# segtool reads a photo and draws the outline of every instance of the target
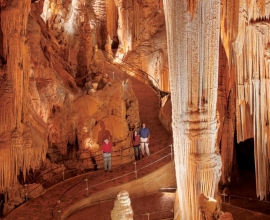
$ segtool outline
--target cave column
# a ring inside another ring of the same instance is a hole
[[[217,198],[217,188],[221,173],[221,159],[217,148],[217,133],[219,125],[219,121],[216,107],[218,90],[219,37],[220,29],[220,0],[200,0],[196,1],[192,0],[187,1],[169,0],[164,0],[164,7],[166,23],[169,63],[170,80],[172,103],[172,126],[173,130],[177,185],[178,190],[180,219],[203,219],[199,208],[199,195],[202,193],[206,196]]]

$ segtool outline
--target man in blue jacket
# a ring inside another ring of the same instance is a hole
[[[149,146],[150,132],[148,128],[146,128],[145,122],[144,124],[143,122],[142,127],[139,131],[140,139],[140,146],[142,154],[142,158],[143,157],[145,156],[145,152],[148,156],[150,155]]]

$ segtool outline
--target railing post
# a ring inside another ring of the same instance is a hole
[[[25,189],[25,201],[28,201],[28,185],[26,184],[24,185]]]
[[[59,208],[57,212],[60,214],[60,218],[61,220],[61,216],[62,208],[60,204],[62,202],[59,200],[57,201],[59,205]]]
[[[86,191],[86,195],[88,198],[89,194],[89,190],[88,183],[88,179],[87,178],[85,179],[86,185],[86,189],[85,187]]]
[[[65,168],[64,164],[60,165],[62,166],[62,170],[63,182],[65,179],[65,175],[64,177],[65,173]]]
[[[173,145],[171,143],[170,147],[171,145],[171,160],[173,160]]]
[[[224,196],[223,197],[223,199],[224,201],[222,202],[226,203],[226,194],[224,193],[220,195]]]
[[[135,178],[137,179],[137,167],[136,166],[137,162],[136,161],[134,162],[135,166],[135,172],[134,170],[135,174]]]

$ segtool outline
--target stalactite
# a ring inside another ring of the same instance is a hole
[[[1,102],[4,103],[0,116],[0,120],[4,126],[1,126],[0,131],[2,138],[0,145],[0,171],[1,175],[0,188],[1,191],[17,183],[17,176],[20,170],[26,175],[30,168],[34,169],[39,166],[41,161],[45,159],[47,144],[46,134],[47,132],[44,123],[37,124],[30,118],[35,116],[29,112],[28,98],[30,63],[30,54],[26,39],[26,33],[28,21],[28,17],[31,5],[31,1],[25,0],[20,1],[15,1],[13,6],[8,5],[5,9],[1,11],[1,26],[3,34],[3,55],[7,63],[7,78],[2,80],[1,93],[5,93],[1,98]]]
[[[238,95],[238,104],[241,108],[237,108],[237,118],[239,126],[237,128],[238,137],[237,138],[238,142],[247,139],[247,135],[245,132],[246,116],[249,111],[253,116],[253,128],[256,176],[256,188],[257,196],[263,199],[268,192],[269,188],[268,176],[269,176],[269,152],[268,145],[269,139],[267,134],[269,134],[268,117],[269,108],[267,96],[269,88],[269,78],[268,73],[266,70],[270,59],[266,57],[268,43],[270,40],[269,34],[270,30],[270,25],[262,21],[254,21],[261,17],[255,11],[256,3],[252,5],[250,5],[248,18],[255,19],[247,25],[242,31],[246,36],[244,39],[243,46],[239,52],[237,49],[236,64],[239,68],[237,68],[238,82],[237,97]],[[269,7],[265,7],[265,14],[269,13]],[[247,105],[251,109],[246,109]]]
[[[118,16],[119,14],[118,21],[118,27],[117,32],[119,40],[119,46],[118,51],[120,55],[126,54],[128,51],[132,49],[132,41],[133,37],[132,33],[133,27],[133,12],[134,14],[133,3],[132,5],[130,1],[127,2],[120,0],[118,2],[117,8],[118,6]]]
[[[118,11],[114,0],[108,0],[110,1],[106,1],[106,17],[107,25],[106,25],[108,34],[112,40],[114,36],[117,36],[118,17]]]
[[[135,43],[140,40],[141,30],[142,32],[140,25],[140,24],[142,17],[142,4],[140,4],[136,1],[134,1],[134,26],[133,24],[134,32],[133,30],[134,34],[134,43]]]

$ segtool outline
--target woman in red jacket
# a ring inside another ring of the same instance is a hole
[[[138,161],[136,160],[140,160],[140,136],[136,130],[133,133],[132,137],[132,141],[131,141],[134,151],[135,160]]]

